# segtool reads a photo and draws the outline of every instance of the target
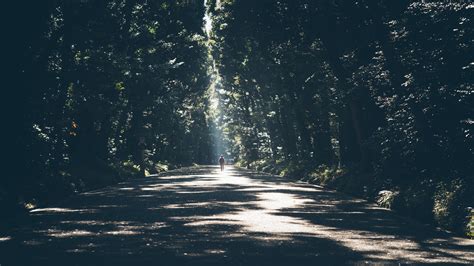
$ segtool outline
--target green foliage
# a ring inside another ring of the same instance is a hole
[[[455,179],[447,183],[440,183],[437,187],[437,189],[434,195],[434,206],[433,211],[435,220],[440,226],[459,232],[464,232],[466,224],[470,224],[465,219],[470,215],[466,201],[469,197],[466,192],[466,184],[461,180]]]
[[[291,161],[280,171],[279,175],[283,177],[293,177],[302,178],[304,175],[305,169],[306,171],[305,165],[300,162]]]
[[[116,168],[119,169],[120,169],[122,173],[126,173],[124,174],[128,176],[133,176],[138,177],[140,174],[140,166],[134,163],[133,161],[127,160],[128,161],[121,162],[121,164]]]
[[[473,6],[465,2],[387,1],[287,1],[231,1],[223,3],[215,12],[215,42],[211,43],[222,76],[223,90],[221,100],[226,107],[222,123],[228,132],[229,152],[245,166],[286,176],[300,177],[354,194],[380,201],[381,205],[392,208],[426,221],[450,228],[462,228],[465,221],[460,206],[472,205],[473,200],[460,190],[451,194],[437,188],[438,184],[449,184],[452,180],[443,176],[455,177],[463,182],[463,190],[473,192],[472,178],[473,164],[472,103],[472,58],[465,56],[472,53],[473,26],[469,16]],[[380,195],[378,191],[396,191]]]
[[[400,207],[397,208],[397,202],[400,201],[400,193],[397,191],[392,191],[384,190],[379,192],[377,200],[377,204],[383,207],[390,209],[399,209]]]
[[[401,192],[402,201],[402,207],[398,210],[402,213],[407,214],[420,220],[426,222],[433,222],[433,208],[434,204],[433,195],[433,188],[429,186],[419,186],[413,185],[413,186]]]
[[[468,216],[466,217],[468,221],[466,228],[466,232],[468,237],[474,238],[474,212],[473,208],[469,208],[468,211]]]
[[[23,35],[16,40],[11,52],[17,56],[14,61],[11,90],[22,92],[11,99],[12,121],[20,121],[12,125],[11,145],[7,147],[12,163],[7,178],[0,180],[0,205],[27,202],[44,203],[89,189],[107,185],[128,178],[138,177],[195,162],[210,162],[210,134],[205,113],[209,103],[205,95],[208,77],[206,49],[196,36],[203,35],[201,27],[203,10],[202,3],[167,1],[156,2],[128,0],[124,1],[70,1],[32,4],[27,8],[12,8],[28,13],[22,22],[12,27]]]
[[[320,165],[314,170],[309,173],[309,181],[310,181],[323,185],[329,185],[334,183],[337,179],[342,177],[347,174],[347,171],[343,169],[336,167],[329,167],[325,165]]]

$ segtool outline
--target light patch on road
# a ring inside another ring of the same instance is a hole
[[[96,235],[96,233],[90,231],[84,230],[69,230],[71,231],[65,230],[61,230],[49,229],[51,230],[47,230],[46,234],[49,236],[56,238],[61,238],[80,237],[88,237]]]
[[[296,208],[303,206],[308,203],[314,202],[314,200],[301,198],[293,194],[272,192],[270,193],[261,193],[257,194],[258,201],[249,202],[246,204],[254,204],[258,209],[243,209],[239,211],[205,217],[192,217],[196,220],[185,224],[187,226],[196,227],[200,226],[219,225],[227,224],[232,225],[238,225],[242,227],[242,230],[250,232],[265,233],[272,235],[278,240],[291,238],[288,234],[296,233],[315,234],[314,226],[309,221],[291,216],[278,215],[278,210]],[[241,205],[245,204],[241,201]],[[268,237],[270,240],[272,237]]]
[[[302,198],[297,196],[293,194],[283,193],[277,193],[271,192],[273,193],[261,193],[257,194],[258,200],[257,202],[258,206],[266,210],[277,210],[282,209],[297,208],[306,204],[315,202],[314,200]]]
[[[34,209],[30,211],[30,213],[39,214],[45,214],[64,213],[94,213],[98,211],[94,209],[80,209],[60,208],[41,208],[39,209]]]
[[[126,191],[132,191],[136,188],[130,187],[123,187],[125,188],[120,188],[117,190]]]
[[[266,233],[271,235],[276,234],[301,233],[305,233],[309,234],[314,233],[311,223],[302,219],[288,216],[276,215],[264,210],[245,210],[221,216],[220,218],[224,220],[234,221],[243,226],[243,230],[251,232]]]
[[[4,236],[6,237],[0,237],[0,242],[4,242],[9,241],[13,238],[9,236]]]
[[[103,234],[108,235],[137,235],[141,234],[141,232],[130,230],[125,230],[121,229],[123,230],[118,230],[103,232]]]

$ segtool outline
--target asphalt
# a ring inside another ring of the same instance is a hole
[[[30,211],[30,222],[0,234],[0,265],[242,265],[333,265],[474,264],[474,240],[464,239],[419,223],[365,201],[316,186],[300,182],[295,182],[275,176],[244,170],[229,166],[221,173],[218,166],[200,166],[172,171],[162,175],[130,181],[95,191],[81,194],[57,205]]]

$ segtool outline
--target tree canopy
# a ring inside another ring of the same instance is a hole
[[[9,177],[2,179],[2,194],[19,193],[25,198],[34,199],[82,190],[108,182],[119,171],[134,172],[138,169],[144,176],[146,171],[155,172],[157,168],[194,163],[209,163],[211,146],[207,116],[208,90],[207,60],[201,23],[203,6],[187,1],[51,1],[47,3],[31,3],[27,10],[27,17],[17,25],[20,37],[13,48],[16,69],[11,84],[13,108],[9,148],[13,169]]]
[[[221,103],[224,107],[225,126],[231,154],[235,154],[243,165],[290,176],[313,177],[317,182],[331,184],[349,192],[374,198],[381,190],[390,190],[398,195],[394,203],[399,208],[425,220],[436,219],[439,224],[452,228],[460,228],[466,214],[466,208],[473,205],[473,94],[472,5],[462,1],[447,2],[431,1],[221,1],[215,10],[215,53],[223,78]]]

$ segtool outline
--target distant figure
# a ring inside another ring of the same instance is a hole
[[[224,170],[225,160],[222,154],[219,159],[219,161],[221,172]]]

